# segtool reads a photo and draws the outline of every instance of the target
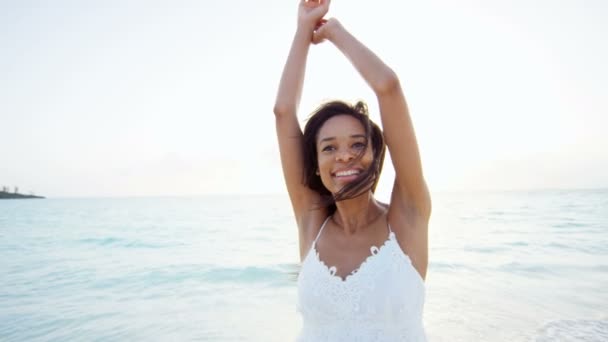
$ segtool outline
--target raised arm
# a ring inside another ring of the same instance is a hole
[[[400,243],[412,260],[413,265],[424,279],[428,263],[428,225],[431,209],[430,195],[423,176],[420,156],[418,146],[406,101],[398,78],[395,73],[372,52],[347,31],[336,19],[331,19],[314,33],[313,42],[318,43],[326,39],[332,42],[349,60],[375,93],[378,101],[385,140],[394,166],[396,177],[388,215],[389,223],[400,235]]]
[[[313,204],[318,201],[319,195],[303,184],[303,169],[302,142],[303,136],[297,117],[297,112],[302,90],[308,53],[315,28],[329,9],[329,0],[311,1],[300,0],[297,27],[286,63],[284,67],[274,108],[279,146],[283,172],[287,188],[299,228],[302,228],[303,214],[309,212]]]
[[[326,39],[330,41],[345,55],[376,94],[379,105],[385,140],[390,152],[396,175],[395,189],[403,202],[409,209],[414,209],[421,215],[427,217],[430,213],[430,199],[427,187],[423,176],[418,146],[406,101],[397,75],[371,51],[347,31],[337,20],[332,18],[327,21],[321,28],[314,33],[313,42],[319,43]]]

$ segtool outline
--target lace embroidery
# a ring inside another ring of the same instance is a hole
[[[320,258],[320,254],[316,247],[316,241],[313,242],[312,247],[312,251],[316,257],[316,259],[327,271],[330,275],[335,277],[344,282],[348,281],[348,279],[356,274],[367,264],[369,259],[377,255],[386,245],[391,239],[395,239],[394,233],[390,231],[388,239],[382,244],[379,249],[377,246],[370,246],[370,255],[366,257],[364,261],[348,275],[343,279],[340,276],[336,275],[337,269],[335,265],[330,267]]]
[[[328,267],[319,257],[316,247],[316,239],[304,260],[298,279],[298,308],[303,318],[303,326],[299,341],[426,341],[422,321],[422,315],[425,292],[423,280],[413,266],[410,259],[401,249],[392,230],[387,240],[379,247],[371,246],[369,255],[357,269],[343,279],[336,275],[336,266]]]

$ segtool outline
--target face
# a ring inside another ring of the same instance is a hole
[[[324,185],[330,192],[335,194],[347,184],[357,179],[360,174],[365,170],[369,168],[373,161],[373,154],[370,141],[365,136],[365,131],[363,125],[356,119],[348,115],[337,115],[327,120],[323,125],[319,131],[316,144],[317,144],[318,172]],[[356,160],[361,153],[363,153],[360,159]]]

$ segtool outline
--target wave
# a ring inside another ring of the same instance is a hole
[[[564,222],[554,223],[551,227],[558,228],[575,228],[587,227],[591,226],[587,223],[580,222],[572,220],[564,220]]]
[[[480,271],[474,267],[467,265],[463,263],[457,263],[437,262],[430,262],[429,265],[429,269],[433,271],[444,272],[467,271]]]
[[[505,243],[505,245],[517,247],[525,247],[529,245],[527,242],[521,241],[513,241],[515,242],[511,242]]]
[[[492,246],[485,247],[469,246],[465,246],[462,251],[470,252],[486,254],[493,254],[501,252],[509,251],[510,249],[506,247],[501,247],[497,246],[491,247]]]
[[[106,237],[104,238],[89,238],[81,239],[74,241],[78,244],[91,245],[101,247],[107,247],[130,248],[159,248],[174,247],[175,245],[164,243],[155,243],[145,242],[138,240],[133,240],[121,238],[111,237]]]
[[[500,265],[498,268],[499,271],[505,271],[509,273],[514,273],[535,274],[543,274],[552,273],[551,267],[555,267],[555,266],[535,264],[531,264],[518,262],[511,262],[506,264]]]
[[[260,283],[276,285],[292,285],[292,283],[297,277],[297,271],[283,265],[265,266],[264,267],[258,266],[230,267],[221,267],[210,269],[202,274],[202,278],[207,281],[215,283],[222,283],[226,282],[235,283]]]
[[[174,266],[155,268],[130,274],[98,281],[94,286],[100,288],[118,286],[134,286],[145,288],[152,286],[173,286],[180,284],[192,282],[195,283],[203,283],[208,285],[215,284],[256,285],[277,286],[293,286],[297,278],[297,273],[300,267],[296,264],[283,264],[263,266],[239,266],[231,267],[200,264],[202,265],[192,265]]]
[[[555,320],[547,323],[538,330],[538,334],[536,338],[536,342],[563,341],[587,341],[591,342],[608,341],[608,320]]]

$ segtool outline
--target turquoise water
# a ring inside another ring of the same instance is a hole
[[[0,341],[120,340],[279,341],[293,340],[301,323],[295,308],[298,265],[297,236],[288,201],[284,196],[212,196],[189,198],[0,200]],[[430,230],[430,259],[424,322],[430,341],[608,341],[608,190],[581,191],[492,192],[435,194],[433,215]]]

